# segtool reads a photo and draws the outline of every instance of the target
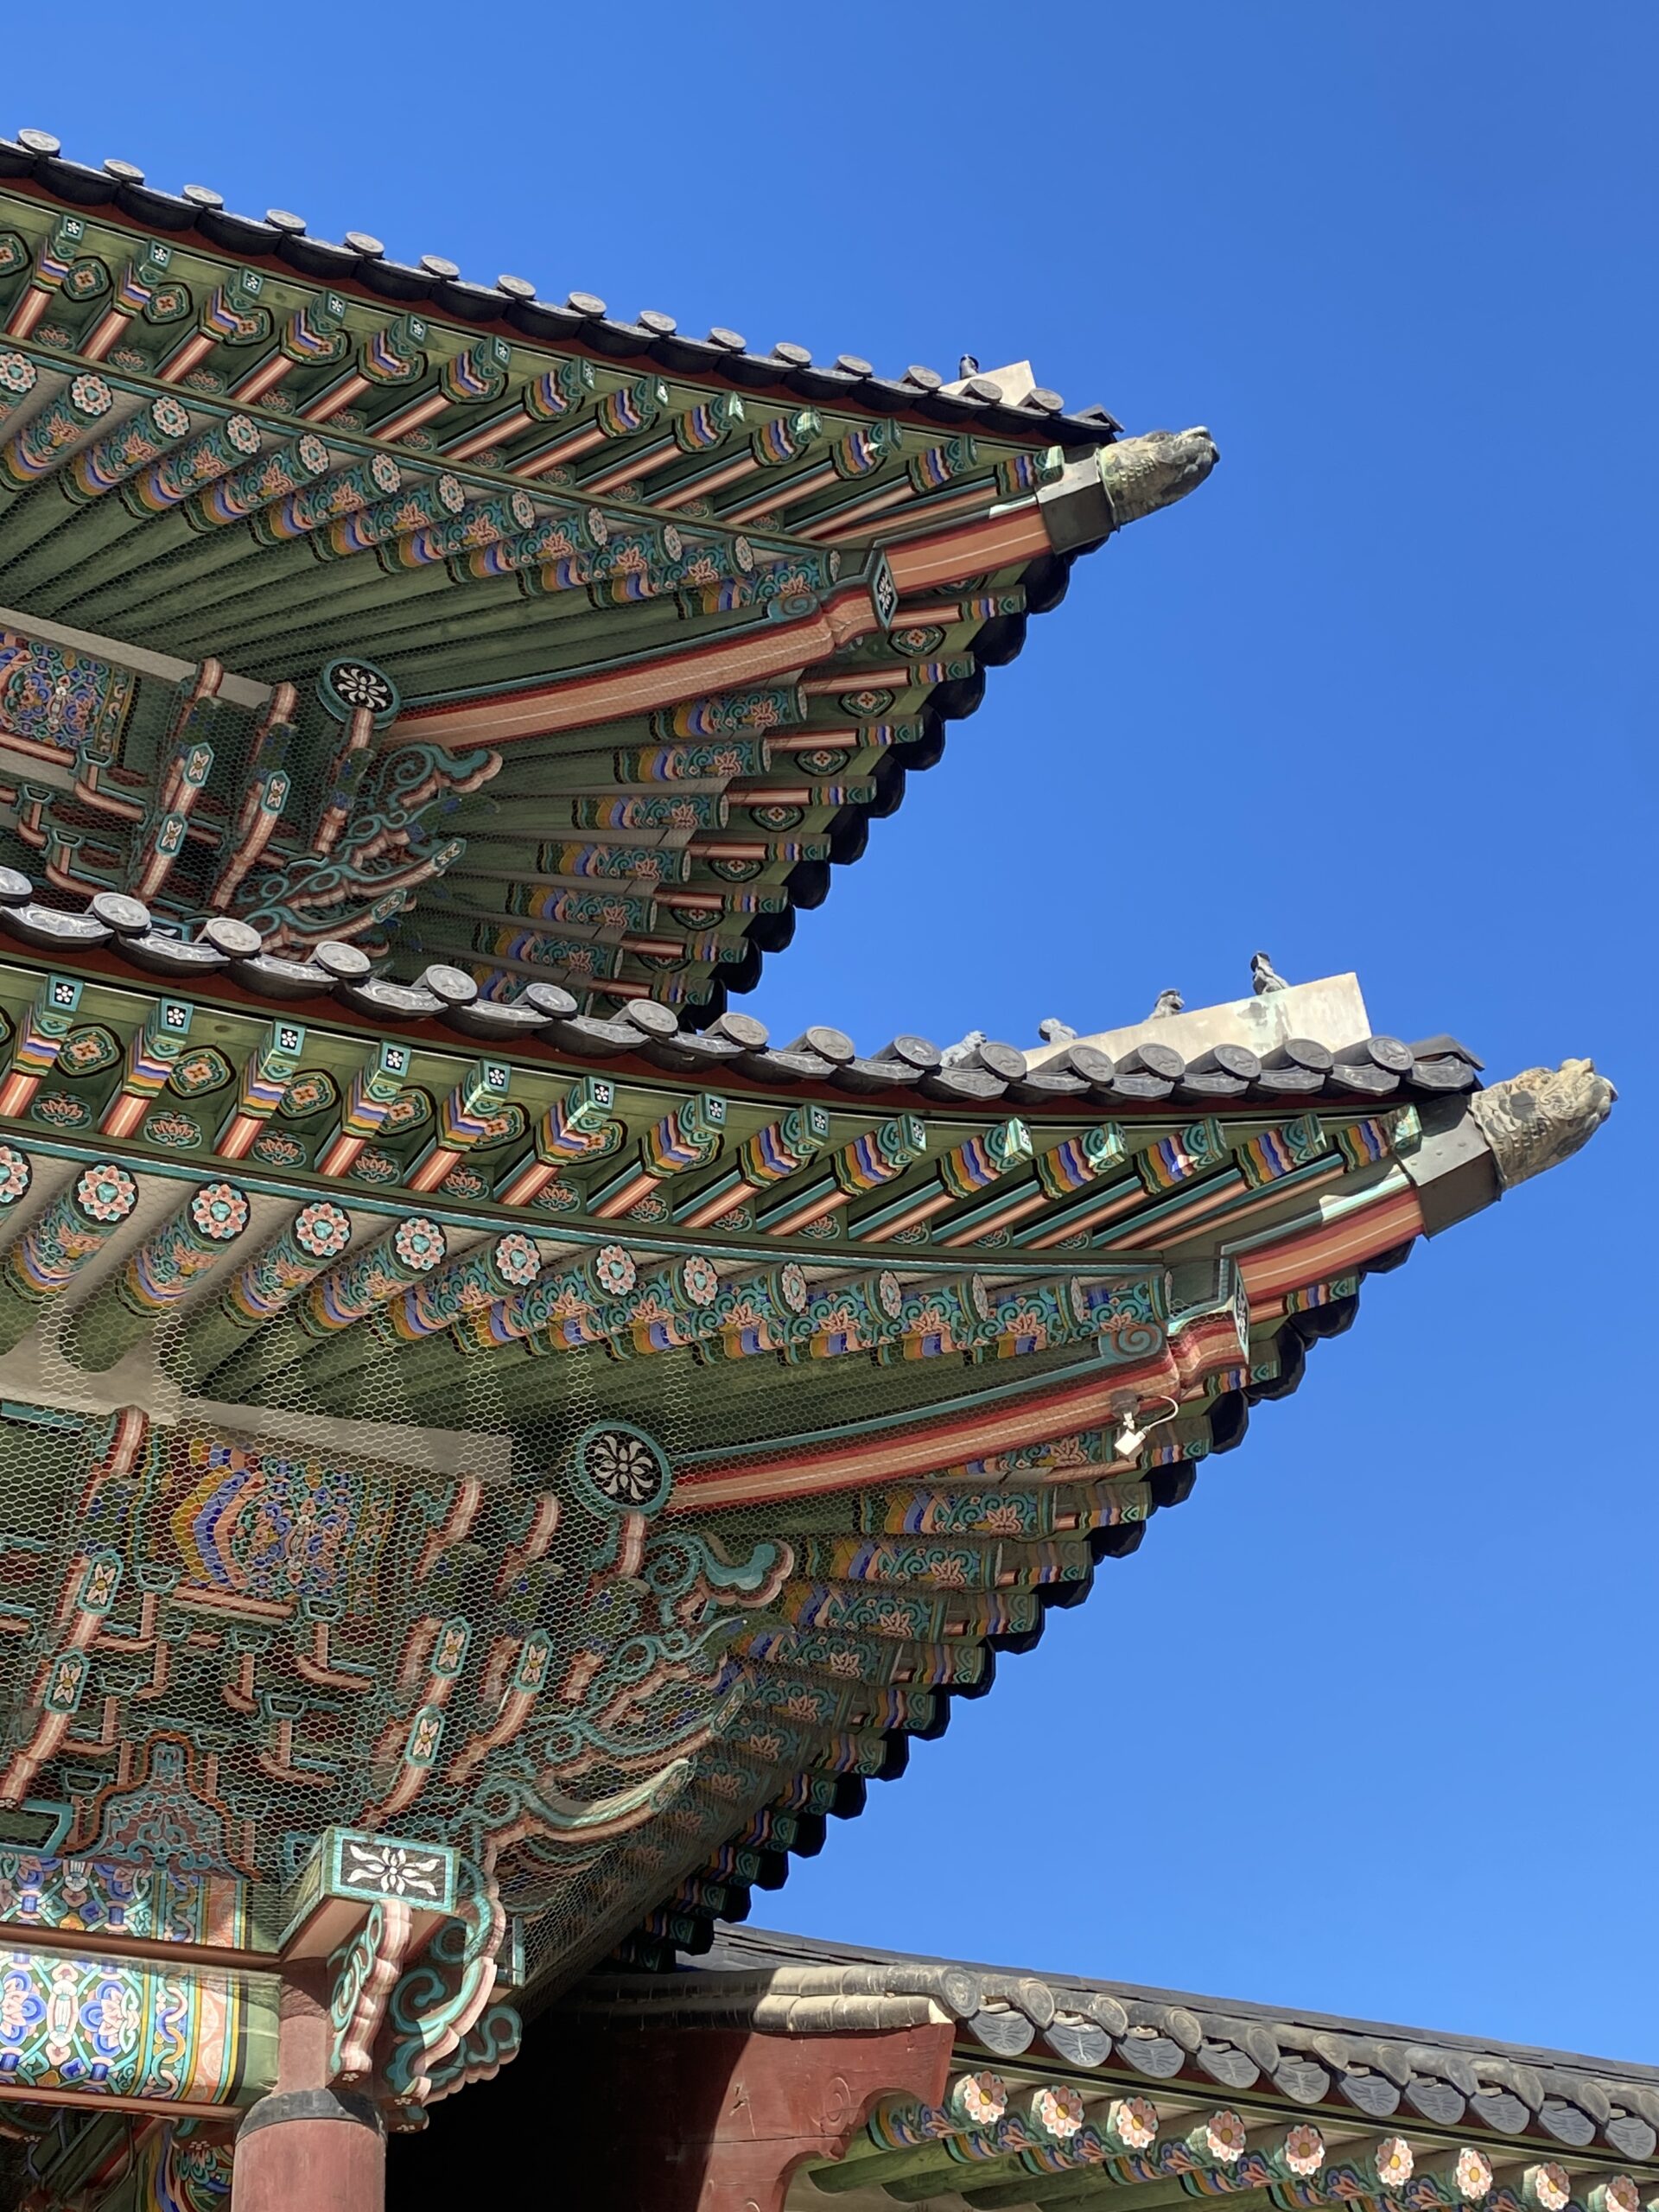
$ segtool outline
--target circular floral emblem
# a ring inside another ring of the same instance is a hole
[[[681,534],[676,526],[671,524],[664,527],[663,533],[663,548],[670,560],[677,562],[681,559],[684,550],[683,540]]]
[[[89,416],[100,416],[112,405],[112,396],[109,385],[99,377],[83,373],[73,378],[71,385],[72,402],[78,412]]]
[[[190,427],[188,413],[181,404],[169,395],[162,395],[152,404],[151,417],[156,430],[163,436],[175,439],[187,435]]]
[[[22,395],[32,391],[37,379],[37,372],[33,363],[20,353],[9,352],[0,354],[0,389],[10,394]]]
[[[81,1210],[93,1220],[111,1224],[127,1217],[136,1204],[137,1193],[134,1180],[124,1170],[111,1163],[102,1163],[86,1169],[75,1184],[75,1197]]]
[[[511,1232],[498,1239],[493,1257],[496,1272],[505,1282],[515,1287],[524,1287],[536,1281],[541,1271],[541,1261],[538,1249],[532,1240],[520,1232]]]
[[[981,1321],[989,1321],[993,1310],[991,1296],[984,1278],[977,1274],[967,1279],[963,1289],[963,1300],[973,1315]]]
[[[533,525],[537,518],[535,504],[530,494],[521,488],[514,491],[509,498],[509,512],[519,530],[527,531]]]
[[[671,1471],[663,1449],[646,1433],[628,1424],[603,1422],[588,1429],[577,1441],[574,1460],[578,1478],[601,1510],[651,1514],[666,1500],[671,1484]]]
[[[977,2126],[989,2126],[1000,2120],[1006,2112],[1007,2097],[1006,2083],[994,2073],[986,2072],[964,2076],[957,2086],[957,2100],[961,2108],[961,2115]]]
[[[804,1272],[797,1262],[788,1262],[779,1269],[775,1279],[775,1296],[778,1303],[789,1313],[798,1314],[804,1312],[809,1300],[810,1293]]]
[[[326,473],[329,461],[328,449],[323,440],[312,432],[305,432],[299,440],[296,451],[299,462],[308,474],[315,475]]]
[[[410,1217],[401,1223],[394,1233],[393,1247],[397,1258],[405,1267],[418,1274],[429,1272],[443,1260],[447,1252],[447,1242],[441,1226],[424,1217]]]
[[[1533,2169],[1533,2193],[1540,2212],[1562,2212],[1571,2199],[1571,2182],[1565,2168],[1554,2162],[1547,2162]]]
[[[1128,2149],[1138,2152],[1149,2146],[1156,2138],[1159,2122],[1155,2107],[1147,2100],[1136,2096],[1114,2101],[1109,2109],[1108,2125],[1112,2135]]]
[[[389,678],[366,662],[346,659],[331,663],[322,679],[334,700],[348,711],[366,709],[377,715],[389,712],[397,705],[397,695]]]
[[[584,520],[587,535],[594,547],[601,548],[607,543],[609,533],[608,518],[598,509],[590,507],[586,512]]]
[[[371,464],[372,479],[377,488],[385,493],[390,494],[397,492],[401,482],[401,473],[397,463],[387,455],[376,454]]]
[[[635,1264],[626,1249],[618,1245],[607,1245],[595,1253],[593,1262],[594,1274],[599,1287],[613,1299],[624,1296],[633,1288],[637,1277]]]
[[[890,1271],[883,1271],[876,1280],[876,1301],[881,1313],[890,1319],[898,1319],[903,1306],[903,1291],[899,1277]]]
[[[0,1205],[10,1205],[27,1192],[32,1179],[32,1166],[27,1155],[11,1146],[0,1143]]]
[[[1381,2139],[1375,2153],[1375,2165],[1379,2182],[1385,2190],[1392,2190],[1402,2188],[1410,2180],[1414,2169],[1414,2155],[1410,2145],[1402,2137],[1392,2136]]]
[[[202,1186],[190,1200],[190,1217],[196,1233],[213,1242],[229,1242],[239,1236],[248,1223],[250,1209],[248,1198],[239,1188],[224,1180]]]
[[[435,488],[437,499],[442,507],[451,515],[458,513],[466,502],[466,493],[459,480],[452,473],[445,472],[437,478]]]
[[[1640,2195],[1631,2177],[1620,2173],[1612,2177],[1602,2186],[1601,2201],[1605,2212],[1637,2212],[1641,2202]],[[1488,2165],[1488,2186],[1491,2179],[1491,2169]]]
[[[1039,2088],[1031,2099],[1031,2114],[1037,2126],[1056,2139],[1067,2140],[1077,2133],[1084,2122],[1085,2113],[1082,2100],[1076,2090],[1066,2085],[1056,2084]]]
[[[752,572],[755,565],[755,555],[752,545],[746,537],[740,534],[733,541],[731,550],[732,556],[739,570],[746,575]]]
[[[260,434],[257,425],[245,415],[237,414],[230,416],[224,425],[224,434],[233,448],[249,458],[259,453]]]
[[[1466,2201],[1477,2201],[1489,2195],[1493,2184],[1494,2174],[1491,2162],[1482,2152],[1471,2146],[1465,2146],[1459,2152],[1454,2169],[1454,2184],[1457,2194]],[[1606,2212],[1616,2212],[1612,2192],[1617,2183],[1609,2185]],[[1637,2212],[1637,2203],[1633,2202],[1628,2207],[1618,2203],[1617,2212]]]
[[[293,1235],[303,1251],[318,1259],[331,1258],[344,1249],[351,1235],[350,1219],[344,1211],[329,1201],[315,1201],[305,1206],[296,1219]]]
[[[1298,2123],[1287,2131],[1283,2145],[1283,2163],[1292,2175],[1303,2179],[1311,2178],[1320,2171],[1325,2157],[1325,2146],[1320,2130],[1309,2123]]]
[[[681,1268],[680,1283],[683,1294],[692,1306],[704,1308],[714,1301],[719,1291],[719,1276],[713,1264],[704,1255],[693,1255],[684,1261]]]
[[[1223,2110],[1211,2114],[1203,2131],[1205,2146],[1212,2158],[1218,2164],[1232,2164],[1243,2157],[1246,2145],[1246,2132],[1243,2120],[1238,2113],[1230,2110]]]

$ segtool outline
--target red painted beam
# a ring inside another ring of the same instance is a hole
[[[500,745],[643,714],[696,697],[805,669],[879,627],[868,588],[861,582],[840,589],[799,621],[776,620],[735,638],[677,652],[657,654],[598,674],[547,680],[525,689],[413,708],[404,711],[382,743],[391,747],[412,740],[452,747]]]

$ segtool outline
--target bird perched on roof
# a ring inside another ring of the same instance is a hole
[[[1075,1028],[1056,1017],[1048,1017],[1039,1023],[1039,1034],[1045,1042],[1052,1044],[1064,1043],[1076,1038],[1079,1033]]]
[[[1264,995],[1289,988],[1285,979],[1276,972],[1268,956],[1259,950],[1252,955],[1251,971],[1254,990],[1256,995]]]
[[[941,1056],[941,1065],[946,1067],[970,1065],[976,1061],[979,1046],[987,1042],[987,1033],[975,1028],[966,1033],[962,1039],[944,1050]]]
[[[1147,1019],[1154,1020],[1167,1018],[1184,1011],[1185,1001],[1179,989],[1169,988],[1160,992]]]
[[[980,365],[977,359],[971,354],[964,353],[959,359],[958,378],[964,379],[978,373]]]

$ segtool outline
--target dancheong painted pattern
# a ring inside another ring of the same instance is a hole
[[[948,1052],[909,1033],[864,1052],[828,1024],[779,1043],[731,1003],[980,695],[1084,551],[1201,483],[1216,455],[1205,432],[1125,438],[1100,410],[1070,415],[1022,366],[947,382],[638,321],[344,247],[64,162],[40,138],[0,143],[0,2123],[30,2207],[212,2205],[257,2170],[310,2096],[372,2143],[514,2056],[523,2018],[597,1964],[653,1970],[696,1951],[846,1813],[1094,1581],[1354,1317],[1361,1279],[1583,1143],[1611,1098],[1586,1062],[1485,1087],[1465,1047],[1377,1033],[1350,976],[1025,1051],[975,1034]],[[880,2121],[880,2158],[949,2139],[1046,2155],[1084,2124],[1062,2084],[1007,2115],[989,2088]]]

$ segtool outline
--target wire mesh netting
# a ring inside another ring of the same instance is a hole
[[[844,1545],[859,1538],[861,1492],[684,1516],[671,1504],[673,1471],[712,1452],[788,1440],[808,1459],[839,1434],[963,1395],[961,1363],[701,1358],[688,1349],[619,1357],[615,1344],[486,1347],[450,1327],[410,1339],[420,1285],[500,1264],[502,1239],[454,1231],[430,1275],[392,1274],[422,1217],[338,1214],[352,1238],[314,1292],[263,1319],[245,1293],[263,1255],[127,1334],[135,1266],[178,1209],[178,1185],[147,1178],[108,1245],[0,1360],[0,1664],[8,1760],[0,1833],[94,1856],[137,1852],[251,1877],[270,1910],[329,1822],[453,1843],[493,1872],[522,1929],[531,1987],[575,1972],[714,1866],[735,1836],[775,1847],[891,1762],[890,1729],[925,1723],[943,1647],[965,1683],[980,1665],[979,1637],[1035,1610],[1031,1593],[861,1586]],[[45,1160],[13,1240],[38,1242],[80,1168]],[[292,1208],[256,1197],[264,1258],[292,1246]],[[757,1863],[726,1853],[734,1897]]]

